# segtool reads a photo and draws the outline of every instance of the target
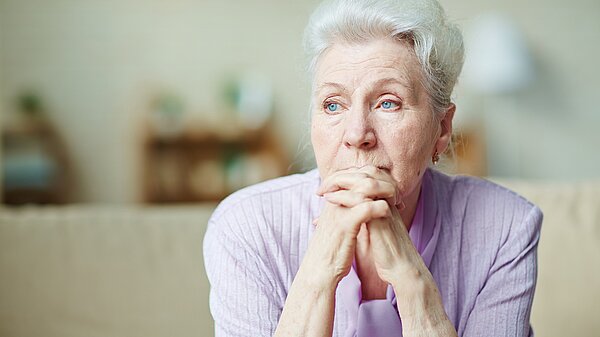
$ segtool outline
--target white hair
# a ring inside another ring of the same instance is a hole
[[[325,0],[313,13],[305,30],[304,46],[309,58],[309,72],[313,77],[318,58],[335,43],[363,43],[375,39],[389,37],[409,42],[413,47],[416,56],[421,66],[425,81],[424,85],[429,95],[433,112],[443,113],[452,101],[450,97],[463,64],[464,50],[462,35],[458,28],[448,21],[441,5],[435,0]]]

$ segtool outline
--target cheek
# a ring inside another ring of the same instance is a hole
[[[327,163],[330,157],[329,153],[332,152],[332,147],[333,143],[332,138],[332,133],[328,131],[326,124],[319,121],[318,117],[313,117],[311,124],[311,141],[316,160],[318,165],[320,166]]]
[[[430,141],[427,133],[419,125],[406,125],[400,128],[394,128],[390,133],[386,142],[387,151],[396,162],[405,164],[414,163],[417,158],[423,155],[424,152]]]
[[[311,142],[316,155],[320,152],[321,147],[325,142],[325,138],[324,140],[325,135],[322,129],[317,121],[315,121],[315,117],[314,116],[311,122],[311,134],[310,132]]]
[[[428,126],[423,126],[422,121],[415,123],[406,124],[399,128],[394,128],[387,138],[386,151],[390,157],[394,165],[393,174],[395,179],[403,185],[410,185],[412,180],[418,179],[421,175],[427,165],[427,161],[429,150],[431,146],[431,133]]]
[[[342,141],[343,130],[340,127],[339,120],[331,120],[318,115],[313,117],[311,124],[311,140],[316,161],[321,177],[326,177],[332,173],[335,168],[338,157],[339,148]]]

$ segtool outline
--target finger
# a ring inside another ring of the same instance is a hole
[[[368,179],[374,179],[367,174],[363,172],[353,171],[355,172],[343,172],[332,175],[325,179],[321,185],[320,190],[322,194],[336,191],[342,189],[351,189],[357,185],[363,180]]]
[[[398,235],[408,237],[409,241],[408,232],[403,221],[395,207],[390,207],[390,215],[388,218],[384,218],[374,219],[368,222],[367,224],[371,238],[381,238],[389,235],[390,231],[394,236]]]
[[[361,249],[360,250],[361,253],[367,253],[369,248],[369,234],[368,230],[367,225],[366,223],[362,223],[359,230],[357,237],[357,250]]]
[[[395,189],[395,192],[393,198],[387,198],[392,204],[398,205],[402,203],[402,197],[400,193],[396,188],[396,182],[392,176],[390,171],[388,169],[384,169],[370,165],[359,168],[359,172],[363,172],[376,179],[387,182]],[[403,205],[402,209],[405,207]]]
[[[348,172],[352,172],[357,171],[357,168],[355,168],[351,167],[346,169],[340,170],[334,172],[330,175],[322,179],[322,181],[320,185],[317,190],[317,194],[321,196],[325,193],[324,188],[328,180],[332,179],[335,176],[340,174],[344,174]]]
[[[362,194],[369,198],[374,200],[379,199],[388,199],[395,202],[396,193],[396,189],[395,185],[386,181],[380,180],[373,178],[369,178],[359,181],[351,190],[357,193]]]
[[[365,173],[354,172],[352,173],[346,173],[337,175],[326,181],[323,185],[324,194],[334,192],[341,190],[350,190],[353,192],[361,194],[370,199],[389,199],[394,205],[396,200],[396,186],[391,182],[374,178],[365,174]]]
[[[322,196],[324,193],[336,191],[342,189],[351,189],[355,182],[369,177],[366,173],[362,172],[358,172],[355,168],[353,171],[346,170],[337,172],[331,175],[324,179],[317,191],[317,194]]]
[[[351,209],[352,217],[353,220],[352,223],[353,226],[358,226],[363,223],[367,223],[372,220],[375,219],[388,217],[390,214],[390,208],[388,203],[384,200],[377,200],[373,201],[367,201],[357,205]]]
[[[369,176],[383,180],[391,182],[393,185],[394,181],[390,174],[390,172],[384,169],[381,169],[373,165],[366,165],[361,167],[351,167],[341,170],[335,172],[329,176],[324,179],[322,183],[317,192],[317,194],[321,195],[326,192],[324,188],[327,184],[329,180],[333,179],[337,176],[349,173],[362,173],[367,174],[361,176]]]
[[[371,176],[376,176],[380,174],[381,169],[373,165],[366,165],[361,167],[357,170],[360,172],[363,172]]]
[[[358,172],[366,173],[367,175],[372,177],[376,179],[386,181],[392,184],[396,183],[389,169],[380,168],[375,166],[369,165],[368,165],[358,169]]]
[[[342,206],[347,207],[353,207],[365,201],[370,200],[362,194],[347,190],[340,190],[338,191],[325,193],[324,196],[328,202]]]
[[[379,238],[383,235],[385,235],[386,230],[386,226],[389,229],[389,226],[387,226],[385,220],[381,219],[373,219],[367,223],[369,234],[371,238]]]

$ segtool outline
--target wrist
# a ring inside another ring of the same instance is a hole
[[[341,278],[336,277],[335,273],[328,272],[328,268],[319,268],[309,264],[308,266],[303,264],[296,275],[294,282],[301,284],[304,288],[313,289],[321,293],[335,292],[338,284]]]
[[[427,320],[431,317],[433,319],[438,316],[438,311],[445,312],[443,306],[439,292],[436,284],[428,270],[424,272],[416,268],[412,268],[404,273],[398,278],[391,283],[397,298],[397,304],[399,313],[402,318],[408,318],[420,320],[421,318]]]
[[[456,332],[453,325],[447,316],[437,286],[432,278],[424,277],[415,274],[414,279],[410,282],[402,282],[400,286],[393,286],[396,294],[397,304],[399,314],[402,320],[402,325],[403,335],[407,337],[416,336],[456,336]]]

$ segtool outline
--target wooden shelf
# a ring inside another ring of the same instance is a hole
[[[144,183],[143,200],[148,203],[184,203],[209,201],[214,202],[222,199],[239,188],[285,174],[289,164],[284,152],[278,145],[269,126],[259,130],[230,129],[225,131],[190,129],[185,130],[178,135],[166,137],[159,135],[148,128],[144,135],[143,158],[143,169]]]
[[[2,146],[3,164],[6,172],[2,172],[5,179],[2,190],[2,199],[4,203],[17,205],[24,204],[61,204],[69,202],[73,183],[71,176],[72,172],[69,163],[66,148],[60,136],[47,120],[40,118],[27,118],[18,123],[12,124],[2,129]]]

